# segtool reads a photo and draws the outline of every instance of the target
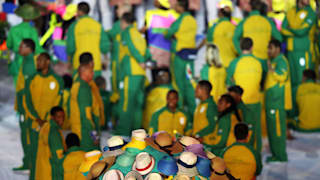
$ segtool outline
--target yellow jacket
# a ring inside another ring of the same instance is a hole
[[[83,151],[78,147],[71,147],[67,152],[63,162],[64,176],[64,180],[84,180],[86,179],[84,175],[79,171],[79,168],[81,164],[85,159],[85,153],[87,153]]]

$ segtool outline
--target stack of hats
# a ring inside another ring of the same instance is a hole
[[[213,154],[205,150],[203,145],[196,139],[188,136],[184,136],[176,140],[168,132],[158,132],[149,137],[144,129],[140,129],[132,132],[131,142],[126,143],[121,136],[114,136],[109,139],[103,153],[97,151],[93,151],[86,154],[86,161],[82,164],[80,169],[87,177],[87,179],[120,180],[152,180],[175,179],[179,180],[188,179],[210,179],[214,176],[218,176],[221,178],[227,177],[226,168],[223,159],[217,157]]]

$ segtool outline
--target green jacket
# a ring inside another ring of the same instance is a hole
[[[108,125],[109,120],[110,122],[112,110],[112,105],[110,101],[111,92],[104,90],[100,89],[100,94],[104,105],[104,109],[105,123],[105,127],[109,126]]]
[[[227,141],[230,133],[231,125],[231,115],[233,115],[229,113],[220,118],[216,121],[216,124],[214,129],[213,134],[211,138],[211,143],[209,147],[212,148],[213,152],[216,154],[220,154],[222,149],[226,147]]]

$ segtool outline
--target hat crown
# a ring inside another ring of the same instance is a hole
[[[226,165],[223,159],[219,157],[215,157],[215,158],[211,160],[211,166],[216,172],[223,173],[226,169]]]
[[[144,169],[146,167],[150,164],[152,160],[150,155],[148,153],[144,152],[140,153],[136,156],[136,168],[140,169]]]
[[[103,180],[111,180],[109,179],[115,180],[119,180],[123,179],[123,177],[122,173],[118,170],[109,170],[108,173],[107,171],[103,177]]]
[[[197,160],[197,157],[194,153],[190,152],[183,152],[180,156],[180,160],[186,164],[188,165],[192,165],[196,164]]]
[[[144,140],[147,136],[147,134],[145,130],[143,129],[140,129],[132,131],[132,138],[133,138],[139,141],[144,141]]]
[[[168,176],[176,174],[178,170],[178,167],[175,159],[170,156],[166,156],[164,157],[160,160],[159,160],[158,164],[158,168],[159,172]]]
[[[185,149],[185,151],[194,153],[195,155],[205,158],[207,158],[207,156],[205,152],[204,151],[204,146],[201,144],[194,144],[187,146]]]
[[[160,174],[156,173],[153,173],[149,174],[146,178],[146,180],[162,180],[162,178]]]
[[[188,146],[194,144],[202,144],[196,139],[188,136],[184,136],[179,140],[180,142],[180,143],[186,146]]]
[[[110,147],[114,147],[119,146],[124,144],[123,138],[120,136],[114,136],[110,138],[109,138],[107,142],[108,146]]]
[[[160,133],[160,134],[156,136],[155,140],[161,147],[168,146],[173,144],[173,140],[171,136],[169,135],[171,134],[165,133]]]
[[[123,167],[127,167],[132,165],[135,159],[135,157],[133,153],[126,151],[125,153],[121,155],[117,158],[116,163]]]

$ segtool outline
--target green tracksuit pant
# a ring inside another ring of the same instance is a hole
[[[251,137],[249,144],[259,153],[261,153],[262,147],[262,141],[261,122],[261,103],[256,103],[258,104],[246,104],[246,106],[252,114],[252,118],[253,117],[255,118],[245,119],[245,120],[247,124],[251,124],[252,126],[252,133]]]
[[[292,109],[288,113],[289,118],[293,118],[297,116],[298,116],[298,108],[296,102],[296,93],[299,85],[301,84],[303,75],[303,71],[306,69],[314,69],[314,62],[312,62],[312,56],[310,52],[300,51],[289,51],[287,54],[288,59],[290,68],[291,85],[292,89]]]
[[[284,103],[284,90],[285,92],[284,86],[280,88],[278,84],[266,91],[266,114],[267,126],[267,130],[269,141],[270,148],[272,155],[273,158],[279,161],[287,161],[286,144],[286,115]]]
[[[139,75],[131,75],[125,77],[123,83],[123,87],[124,88],[120,87],[120,100],[119,119],[118,121],[115,129],[115,133],[118,135],[126,136],[130,136],[132,130],[138,129],[142,127],[142,115],[144,99],[144,92],[145,76]]]
[[[26,168],[30,169],[31,168],[30,149],[30,143],[28,143],[29,133],[27,132],[28,130],[28,122],[24,117],[23,115],[20,115],[19,119],[20,131],[21,142],[23,150],[24,155],[23,156],[23,167]]]
[[[36,162],[38,146],[39,131],[36,131],[36,130],[32,128],[32,120],[30,119],[28,119],[28,129],[27,127],[30,137],[30,158],[31,164],[30,175],[29,180],[33,180],[35,179],[35,175],[36,169],[35,171],[36,166]]]
[[[195,90],[196,82],[192,82],[195,81],[192,79],[194,70],[194,62],[185,60],[176,55],[173,55],[174,57],[170,65],[170,71],[172,76],[173,86],[175,88],[178,90],[180,97],[184,98],[182,100],[184,106],[187,107],[187,112],[192,118],[196,107],[195,96]]]

